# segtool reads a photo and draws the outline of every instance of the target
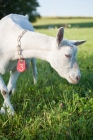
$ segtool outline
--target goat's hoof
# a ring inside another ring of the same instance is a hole
[[[5,114],[14,115],[14,110],[13,109],[1,107],[0,114]]]
[[[0,114],[5,114],[6,112],[4,107],[1,107]]]

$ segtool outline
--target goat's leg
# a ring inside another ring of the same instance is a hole
[[[33,76],[34,84],[38,83],[37,82],[37,72],[36,59],[34,58],[31,59],[32,69]]]
[[[0,87],[1,93],[4,99],[4,102],[3,107],[1,107],[0,113],[3,114],[1,113],[6,113],[6,110],[5,110],[7,107],[7,112],[11,114],[14,114],[14,110],[12,104],[11,105],[10,100],[8,90],[3,80],[1,74],[0,76]]]
[[[10,78],[7,86],[9,94],[10,95],[15,91],[16,87],[16,82],[18,78],[20,73],[16,70],[12,71],[10,73]]]

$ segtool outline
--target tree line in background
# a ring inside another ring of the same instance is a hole
[[[25,15],[28,14],[29,18],[29,19],[31,22],[35,22],[36,20],[36,18],[40,17],[39,13],[38,13],[36,8],[39,7],[39,2],[38,4],[37,0],[17,0],[19,1],[15,0],[0,0],[0,19],[7,15],[12,13]]]

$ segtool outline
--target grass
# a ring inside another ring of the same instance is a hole
[[[41,60],[37,60],[38,74],[38,84],[33,86],[33,81],[31,71],[31,69],[27,72],[22,73],[19,77],[19,79],[17,82],[17,90],[15,94],[11,98],[11,102],[13,103],[15,110],[15,116],[5,115],[0,115],[0,140],[57,140],[93,140],[93,47],[92,43],[93,37],[92,38],[93,31],[93,27],[90,28],[90,24],[87,23],[93,22],[93,19],[77,19],[47,19],[47,23],[45,19],[41,19],[33,26],[40,25],[40,28],[34,30],[38,32],[44,33],[48,35],[55,36],[57,32],[57,27],[54,29],[47,29],[45,28],[41,29],[42,23],[45,23],[49,25],[54,23],[55,24],[59,24],[67,21],[71,23],[79,23],[79,22],[83,23],[88,27],[75,27],[65,28],[65,38],[72,39],[76,39],[80,40],[86,39],[87,41],[86,43],[78,47],[78,55],[77,57],[80,68],[81,69],[82,77],[79,84],[75,85],[69,84],[66,80],[61,78],[51,66],[46,62]],[[8,82],[9,75],[5,74],[3,77],[6,83]],[[4,100],[0,94],[0,107]]]
[[[42,28],[45,29],[52,27],[56,28],[57,27],[64,26],[65,27],[76,28],[80,27],[78,28],[86,28],[87,27],[88,28],[93,27],[93,18],[69,18],[71,17],[67,18],[45,18],[47,17],[43,18],[40,20],[38,18],[37,22],[36,22],[33,24],[35,28],[42,29]]]

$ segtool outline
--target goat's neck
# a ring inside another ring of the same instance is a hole
[[[22,54],[24,58],[29,58],[34,57],[42,59],[48,61],[48,58],[51,51],[53,47],[55,42],[55,38],[51,37],[38,33],[31,32],[27,31],[29,32],[25,33],[24,37],[22,37],[21,41],[22,51],[23,49]]]
[[[52,37],[39,33],[31,32],[27,31],[29,32],[25,33],[24,37],[21,39],[23,39],[22,42],[24,46],[24,48],[33,50],[37,49],[35,50],[43,50],[47,51],[48,49],[48,51],[52,50],[54,39],[55,41],[54,37]]]

